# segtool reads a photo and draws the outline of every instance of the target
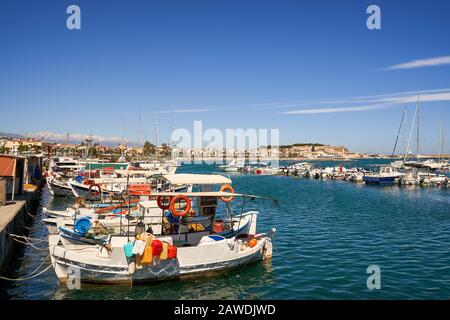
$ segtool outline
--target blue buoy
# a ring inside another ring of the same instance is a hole
[[[75,231],[76,231],[81,234],[86,234],[89,230],[91,227],[91,222],[89,217],[85,217],[78,219],[75,223],[74,227]]]

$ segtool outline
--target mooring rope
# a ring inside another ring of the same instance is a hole
[[[24,241],[26,242],[13,238],[13,240],[24,245],[28,245],[37,250],[42,251],[46,251],[49,249],[47,248],[40,248],[36,246],[27,240]]]
[[[44,260],[43,258],[43,260],[39,266],[25,277],[14,278],[10,278],[2,276],[0,276],[0,279],[8,281],[23,281],[31,279],[36,277],[44,273],[49,270],[52,266],[52,263],[40,272],[36,274],[33,273],[35,273],[41,268],[50,256],[50,254],[48,254]]]
[[[14,278],[10,278],[2,276],[0,276],[0,279],[8,281],[24,281],[29,280],[33,278],[37,277],[49,270],[52,266],[52,264],[51,264],[39,273],[31,276],[26,277]]]
[[[31,246],[33,248],[40,251],[46,251],[49,249],[47,248],[41,248],[36,246],[35,244],[43,242],[48,239],[43,237],[42,235],[41,239],[31,238],[24,236],[17,235],[13,234],[10,234],[10,235],[14,241],[15,241],[22,244]],[[35,243],[33,243],[28,239],[32,239],[35,240]],[[23,239],[24,240],[19,240],[19,239]]]
[[[14,234],[10,234],[11,237],[22,238],[27,240],[31,240],[36,242],[34,243],[39,243],[47,239],[40,238],[37,238],[29,237],[21,235]]]

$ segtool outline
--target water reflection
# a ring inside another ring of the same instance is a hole
[[[267,293],[260,288],[269,288],[273,285],[274,281],[272,273],[272,263],[270,259],[263,262],[244,266],[240,268],[233,270],[195,279],[185,280],[177,280],[132,286],[124,285],[109,285],[99,286],[92,284],[85,284],[83,283],[80,290],[70,290],[64,285],[60,285],[51,298],[56,300],[71,299],[131,299],[135,300],[158,299],[169,299],[173,300],[194,299],[198,299],[202,300],[207,299],[221,300],[228,299],[259,299],[263,298],[262,294]]]

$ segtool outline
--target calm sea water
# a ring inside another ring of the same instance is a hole
[[[236,191],[276,198],[280,200],[280,206],[275,206],[269,201],[253,201],[247,204],[247,209],[258,209],[260,213],[258,220],[258,230],[264,232],[275,226],[277,232],[274,242],[274,255],[272,261],[245,266],[240,269],[210,277],[186,281],[175,281],[132,287],[83,285],[81,290],[71,290],[59,285],[52,269],[41,276],[27,281],[10,283],[0,282],[4,298],[18,299],[253,299],[450,299],[450,189],[412,187],[408,188],[368,186],[340,181],[323,181],[275,176],[233,175],[232,180]],[[15,277],[25,276],[35,269],[49,253],[28,247],[23,250],[16,268]],[[367,266],[376,264],[381,268],[381,290],[367,290]],[[61,199],[54,199],[44,190],[41,205],[53,208],[65,208],[68,202]],[[212,165],[188,165],[180,168],[179,172],[211,173],[218,170]],[[43,230],[37,219],[35,223],[37,230],[30,235],[39,238]],[[366,166],[368,162],[361,161],[351,165]]]

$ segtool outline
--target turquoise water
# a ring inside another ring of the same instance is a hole
[[[174,281],[136,287],[83,285],[81,290],[69,290],[59,284],[52,270],[37,278],[24,282],[0,283],[5,296],[14,299],[250,299],[450,299],[450,189],[413,187],[405,188],[368,186],[341,181],[324,181],[275,176],[233,175],[232,180],[236,191],[280,199],[280,207],[275,206],[269,201],[251,201],[246,209],[258,209],[260,213],[258,220],[258,230],[264,232],[274,227],[278,230],[274,240],[274,255],[272,261],[250,265],[237,270],[206,278],[186,281]],[[15,277],[26,275],[37,267],[48,252],[27,247],[17,266]],[[376,264],[381,268],[381,290],[367,290],[367,266]],[[179,172],[209,172],[218,171],[216,167],[205,165],[190,165],[181,167]],[[42,204],[54,208],[62,208],[67,204],[61,199],[52,200],[44,189]],[[351,166],[366,166],[368,162],[353,162]],[[32,236],[39,237],[42,231],[40,227]]]

